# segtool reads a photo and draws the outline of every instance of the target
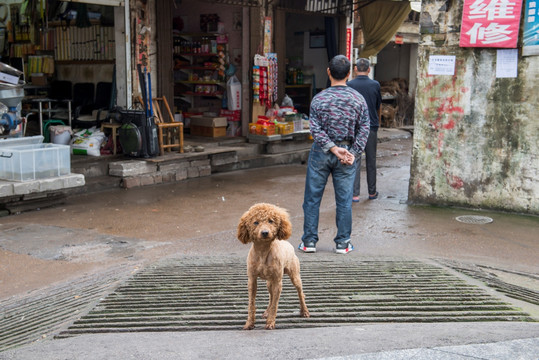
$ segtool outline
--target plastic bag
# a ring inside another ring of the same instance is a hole
[[[292,107],[293,109],[293,102],[291,98],[287,95],[285,93],[285,95],[282,102],[281,107]]]
[[[49,127],[50,139],[51,143],[66,145],[69,145],[71,138],[73,132],[70,126],[60,125],[54,125]]]
[[[101,146],[106,139],[105,134],[99,130],[96,129],[96,127],[93,127],[89,129],[84,129],[74,134],[73,139],[71,145],[72,154],[85,155],[96,156],[100,156],[100,150]]]
[[[241,83],[237,77],[234,74],[227,82],[227,104],[229,110],[241,110]]]

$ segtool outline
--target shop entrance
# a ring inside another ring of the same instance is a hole
[[[326,21],[324,16],[315,14],[310,14],[286,13],[285,17],[286,31],[286,52],[285,56],[286,60],[284,94],[291,98],[297,111],[308,115],[311,100],[314,95],[319,92],[327,86],[328,77],[326,72],[328,61],[328,42],[336,41],[336,39],[331,40],[326,38]],[[275,37],[279,37],[278,32]],[[331,21],[331,25],[335,24]]]
[[[382,107],[382,127],[391,128],[413,127],[414,106],[415,92],[417,82],[417,44],[397,44],[394,42],[389,42],[378,54],[375,58],[374,79],[380,82],[383,102]]]

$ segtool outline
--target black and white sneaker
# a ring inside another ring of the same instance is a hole
[[[335,252],[339,254],[346,254],[354,250],[354,246],[352,245],[350,241],[346,241],[348,242],[337,243],[336,246]]]
[[[314,253],[316,252],[316,248],[315,243],[309,242],[301,242],[299,246],[298,245],[298,249],[306,253]]]

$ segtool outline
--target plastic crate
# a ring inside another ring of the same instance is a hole
[[[294,124],[292,123],[277,123],[276,126],[277,130],[280,135],[285,135],[290,134],[294,132]]]
[[[26,138],[12,139],[0,142],[0,179],[11,181],[28,181],[61,176],[70,174],[71,170],[70,153],[70,146],[64,145],[46,143],[42,143],[43,136]]]
[[[285,117],[286,122],[294,124],[293,125],[293,131],[296,132],[302,131],[303,129],[302,119],[301,114],[295,113],[291,114],[286,114]]]

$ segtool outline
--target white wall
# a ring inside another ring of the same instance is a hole
[[[303,51],[304,66],[313,66],[315,78],[314,76],[315,84],[312,86],[318,89],[324,89],[326,86],[328,78],[327,73],[328,61],[326,48],[310,48],[309,45],[310,32],[304,32]]]

